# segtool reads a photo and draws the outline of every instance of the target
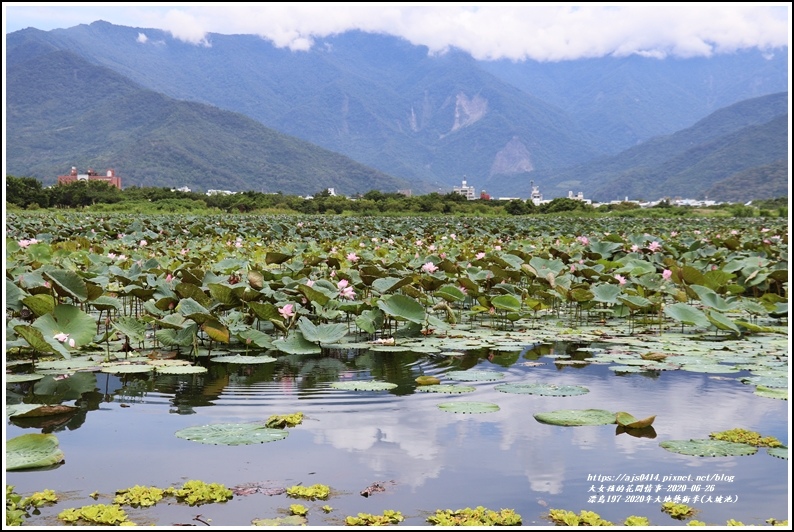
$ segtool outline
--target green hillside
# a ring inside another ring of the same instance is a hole
[[[329,187],[346,194],[374,190],[394,191],[417,186],[362,165],[344,156],[269,129],[253,119],[208,105],[175,100],[144,88],[106,68],[95,66],[68,52],[32,53],[29,59],[15,62],[7,69],[7,172],[12,175],[36,177],[48,185],[74,165],[84,172],[89,166],[101,171],[112,167],[122,176],[124,186],[187,186],[195,190],[220,189],[311,194]]]

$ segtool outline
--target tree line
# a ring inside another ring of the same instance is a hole
[[[278,193],[272,194],[250,191],[228,194],[207,195],[199,192],[185,192],[162,187],[128,187],[122,190],[100,181],[81,181],[44,188],[37,178],[6,176],[6,204],[8,208],[27,209],[80,209],[117,212],[164,212],[185,213],[215,212],[238,213],[271,212],[313,214],[347,214],[370,215],[410,214],[516,215],[618,211],[627,214],[638,209],[636,204],[628,202],[594,207],[584,202],[568,198],[557,198],[537,206],[529,200],[492,200],[487,199],[467,200],[463,195],[453,192],[444,194],[434,193],[413,196],[373,190],[353,198],[332,195],[325,189],[310,197]],[[692,209],[672,206],[664,202],[655,208],[656,214],[685,215]],[[772,208],[784,208],[777,204],[787,205],[787,199],[772,200]],[[751,215],[756,209],[745,209],[737,215]]]

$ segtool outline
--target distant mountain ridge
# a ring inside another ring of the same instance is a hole
[[[788,93],[779,93],[742,101],[717,111],[688,128],[671,135],[654,138],[615,156],[604,158],[552,174],[540,181],[545,191],[561,195],[569,189],[581,190],[587,185],[588,197],[598,201],[610,201],[627,197],[654,200],[664,197],[701,197],[723,180],[732,178],[734,174],[788,158],[789,143],[788,136]],[[744,201],[750,200],[757,187],[746,190]]]
[[[90,167],[103,173],[106,168],[116,168],[124,186],[187,186],[195,190],[216,189],[238,191],[252,190],[307,195],[331,188],[363,193],[375,188],[390,190],[410,188],[412,184],[360,164],[344,156],[274,131],[247,117],[204,104],[176,100],[141,87],[107,68],[95,66],[70,52],[41,50],[13,63],[7,70],[7,171],[10,175],[39,177],[45,184],[53,184],[57,175],[67,173],[72,165],[84,172]]]
[[[428,55],[428,49],[391,36],[351,32],[320,39],[310,52],[291,52],[253,35],[208,35],[209,47],[182,43],[161,30],[123,27],[101,22],[45,32],[29,28],[7,35],[7,67],[53,50],[64,50],[111,69],[142,86],[172,98],[205,103],[252,118],[268,127],[344,155],[395,178],[416,191],[447,191],[464,179],[496,196],[528,197],[530,179],[541,185],[547,197],[565,195],[570,188],[609,196],[609,187],[624,188],[616,177],[627,168],[611,162],[618,174],[596,171],[606,158],[659,136],[688,127],[717,109],[748,98],[787,90],[788,70],[784,52],[765,56],[758,52],[744,52],[703,59],[661,61],[639,57],[594,59],[556,63],[479,61],[456,49],[439,56]],[[701,134],[716,141],[723,136],[716,120]],[[651,198],[656,190],[644,186],[636,193]],[[588,174],[567,175],[571,168],[589,168]],[[715,185],[717,171],[702,188]],[[642,179],[636,183],[655,184],[656,178]],[[780,157],[775,156],[758,164],[771,164]],[[749,134],[765,135],[762,130],[747,130]]]

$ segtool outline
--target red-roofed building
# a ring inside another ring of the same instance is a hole
[[[76,167],[72,167],[70,174],[58,176],[58,184],[68,184],[79,181],[103,181],[121,190],[121,177],[116,175],[114,169],[108,169],[105,175],[101,175],[92,169],[89,168],[86,174],[78,174],[78,171]]]

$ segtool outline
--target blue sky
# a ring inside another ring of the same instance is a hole
[[[703,56],[751,48],[774,52],[790,45],[791,28],[791,3],[684,3],[652,4],[630,3],[573,5],[556,3],[420,4],[392,3],[174,3],[59,4],[3,2],[4,35],[30,26],[44,31],[102,20],[118,25],[166,30],[178,39],[204,46],[212,46],[211,34],[257,34],[279,46],[300,50],[310,49],[317,38],[354,29],[402,36],[413,43],[428,46],[432,52],[442,52],[450,47],[462,48],[478,59],[531,59],[549,61],[616,55],[638,54],[661,58]]]

